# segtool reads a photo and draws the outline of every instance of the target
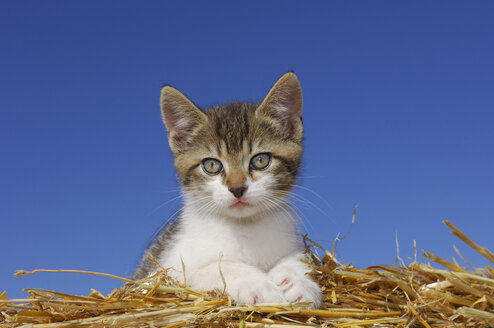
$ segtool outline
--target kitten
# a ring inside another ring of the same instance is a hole
[[[202,111],[177,90],[169,86],[163,88],[161,94],[161,104],[163,120],[168,132],[169,143],[182,186],[184,206],[177,219],[163,229],[148,250],[155,256],[164,268],[174,268],[168,272],[179,280],[184,281],[193,288],[203,290],[216,288],[224,289],[221,273],[225,280],[227,293],[238,303],[294,302],[298,301],[311,302],[317,307],[321,304],[321,289],[306,273],[311,270],[299,260],[304,258],[296,227],[295,217],[285,198],[294,183],[303,152],[302,93],[298,78],[291,72],[282,76],[272,88],[262,103],[232,103]],[[142,278],[156,271],[156,265],[145,258],[134,274],[133,279]],[[185,268],[185,275],[183,271],[182,260]]]

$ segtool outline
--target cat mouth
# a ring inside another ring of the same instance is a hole
[[[236,202],[229,206],[232,208],[241,209],[242,209],[249,206],[251,205],[246,202],[239,200],[236,201]]]

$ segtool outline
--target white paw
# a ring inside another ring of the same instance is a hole
[[[312,302],[315,309],[321,305],[322,292],[318,284],[316,283],[307,276],[296,272],[285,266],[277,268],[274,268],[269,274],[274,283],[282,290],[284,296],[288,302]]]
[[[270,303],[285,303],[286,300],[281,289],[266,277],[266,278],[244,280],[237,283],[229,292],[230,296],[234,299],[237,304],[247,304]]]

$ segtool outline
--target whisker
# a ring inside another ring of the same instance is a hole
[[[177,196],[172,198],[167,201],[166,201],[158,206],[149,213],[148,216],[150,216],[154,214],[160,209],[171,202],[173,202],[181,198],[182,196],[183,195],[179,195]]]

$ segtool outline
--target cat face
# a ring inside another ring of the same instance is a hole
[[[230,218],[254,218],[283,206],[284,198],[293,185],[299,167],[303,149],[302,144],[302,97],[300,85],[294,73],[287,73],[278,80],[261,104],[243,103],[232,103],[222,106],[218,106],[202,111],[177,90],[167,86],[162,89],[161,103],[164,122],[168,130],[169,143],[175,159],[174,163],[183,186],[185,201],[194,206],[198,212]]]

